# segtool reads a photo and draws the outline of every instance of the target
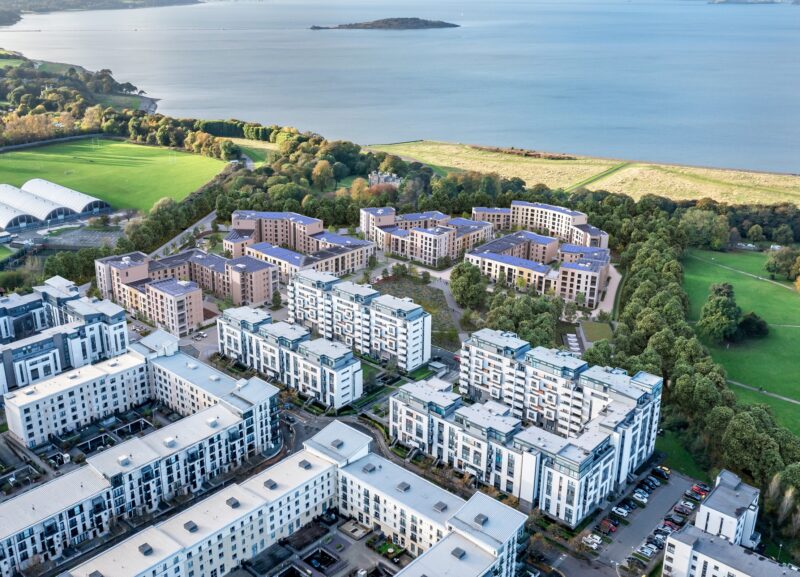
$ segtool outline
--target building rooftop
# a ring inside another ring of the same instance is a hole
[[[159,357],[151,361],[152,365],[163,369],[174,374],[198,387],[202,388],[217,398],[221,398],[231,392],[236,387],[237,381],[233,378],[211,366],[204,363],[182,352],[178,352],[170,356]]]
[[[78,321],[47,328],[36,334],[5,344],[0,345],[0,355],[6,351],[14,351],[22,349],[41,342],[50,340],[54,335],[61,334],[69,334],[82,328],[84,323]]]
[[[256,259],[250,256],[243,256],[226,260],[226,265],[238,271],[251,273],[271,268],[274,268],[275,265]]]
[[[340,342],[322,338],[315,339],[303,342],[300,346],[300,350],[319,357],[325,357],[332,360],[336,360],[348,356],[352,356],[352,349]]]
[[[447,215],[439,211],[426,211],[426,212],[402,214],[398,216],[397,220],[410,222],[411,221],[419,221],[432,219],[436,220],[440,220],[448,218]]]
[[[360,210],[373,215],[380,216],[395,214],[396,210],[392,207],[366,207],[360,209]]]
[[[398,573],[396,577],[480,577],[484,576],[497,558],[484,550],[467,538],[457,533],[449,533],[441,540],[426,551]]]
[[[342,246],[353,247],[368,246],[373,244],[372,242],[352,237],[345,236],[330,232],[322,232],[312,235],[312,238],[331,244]]]
[[[75,283],[58,275],[57,275],[45,280],[43,285],[33,287],[34,291],[40,293],[46,293],[59,298],[70,298],[78,295],[79,290]]]
[[[491,550],[497,550],[514,537],[524,525],[527,519],[526,515],[502,503],[478,490],[448,522],[458,531]]]
[[[632,383],[632,379],[624,369],[607,367],[603,367],[598,365],[594,365],[581,373],[580,378],[581,383],[592,388],[600,388],[604,392],[613,391],[623,396],[633,399],[638,399],[647,393],[643,388]]]
[[[142,338],[130,347],[144,355],[156,354],[161,355],[170,353],[168,351],[176,350],[180,339],[162,329],[157,329],[148,335]]]
[[[491,223],[458,217],[450,219],[447,223],[447,226],[456,228],[456,236],[460,237],[473,232],[486,229],[492,227]]]
[[[325,472],[334,470],[333,464],[308,450],[301,450],[287,457],[253,477],[240,484],[242,488],[252,492],[268,503],[275,502],[286,494],[297,491],[302,485]]]
[[[273,337],[277,339],[283,338],[291,342],[309,337],[311,331],[297,324],[292,324],[282,321],[262,326],[259,330],[259,334]]]
[[[200,290],[198,284],[192,281],[182,280],[171,278],[158,281],[150,282],[149,281],[148,286],[154,289],[168,294],[172,296],[182,296]]]
[[[443,526],[452,515],[464,505],[465,501],[455,495],[378,455],[370,454],[339,470],[375,488],[389,498],[403,504],[413,511]]]
[[[207,253],[197,250],[192,252],[188,260],[199,265],[221,274],[225,272],[225,266],[228,261],[228,259],[213,253]]]
[[[560,206],[543,203],[533,202],[535,203],[518,200],[515,200],[511,202],[512,206],[523,206],[543,209],[561,213],[570,216],[578,216],[583,215],[583,213]]]
[[[83,502],[100,496],[111,484],[91,467],[81,467],[61,476],[28,490],[0,504],[0,540],[4,540],[36,524],[51,518]]]
[[[473,207],[473,211],[488,213],[493,214],[510,214],[511,209],[509,208],[480,207]]]
[[[137,577],[141,575],[148,574],[151,569],[163,563],[182,551],[181,545],[164,532],[157,526],[151,526],[129,538],[93,557],[88,561],[70,570],[66,575],[70,577]]]
[[[671,535],[669,539],[678,541],[692,547],[694,551],[717,561],[743,574],[755,577],[768,576],[798,576],[800,572],[787,566],[782,566],[772,560],[732,543],[721,537],[717,537],[706,533],[693,525],[687,524],[681,529]]]
[[[364,451],[369,449],[373,438],[340,421],[334,420],[311,438],[304,442],[304,447],[308,450],[313,451],[331,460],[341,466],[347,463],[355,456]]]
[[[583,370],[588,367],[588,363],[572,353],[553,348],[549,348],[538,346],[526,354],[526,360],[535,366],[545,365],[556,370],[560,373],[563,371],[577,372]]]
[[[241,415],[255,405],[259,405],[266,402],[271,398],[279,394],[280,389],[258,377],[252,377],[248,379],[241,379],[237,381],[235,389],[221,398],[222,402],[232,408]]]
[[[330,273],[318,271],[313,269],[307,269],[309,270],[300,271],[295,275],[294,280],[303,284],[315,284],[332,285],[337,283],[340,281],[339,277]]]
[[[87,462],[108,479],[118,474],[127,473],[155,461],[181,452],[241,421],[241,419],[225,407],[218,405],[204,409],[141,437],[135,437],[87,458]]]
[[[758,500],[760,493],[758,489],[743,482],[739,476],[727,470],[722,470],[718,475],[716,485],[702,503],[702,507],[706,507],[730,517],[738,517],[754,503]]]
[[[510,415],[511,409],[509,406],[492,401],[488,401],[482,404],[477,403],[460,407],[456,410],[455,415],[468,422],[470,426],[466,428],[466,432],[471,433],[480,432],[481,435],[485,437],[487,430],[491,429],[503,435],[508,435],[518,430],[521,425],[521,420]],[[481,431],[474,431],[475,427]]]
[[[482,258],[508,265],[526,269],[534,272],[538,274],[548,274],[551,270],[549,266],[543,264],[535,261],[514,256],[479,250],[472,253]]]
[[[498,348],[500,353],[509,356],[517,357],[526,351],[530,348],[530,343],[518,337],[516,333],[506,331],[502,331],[486,328],[484,328],[472,333],[469,339],[465,342],[480,347],[487,345]]]
[[[573,270],[585,272],[600,273],[602,268],[602,263],[595,260],[581,258],[574,262],[563,262],[560,266],[560,270]]]
[[[318,219],[292,212],[273,212],[265,211],[243,210],[236,210],[232,215],[232,219],[254,219],[277,220],[285,220],[305,225],[317,222],[323,222]]]
[[[588,234],[595,236],[599,235],[600,236],[609,236],[606,232],[590,224],[582,224],[576,225],[576,229],[577,228]]]
[[[363,300],[367,300],[373,297],[380,295],[380,293],[370,285],[361,284],[357,284],[350,281],[342,281],[333,287],[334,292],[338,294],[345,295],[349,297],[357,297]]]
[[[394,225],[389,226],[377,227],[386,233],[401,238],[405,238],[409,236],[410,232],[409,230],[402,229]]]
[[[452,233],[454,229],[442,226],[438,226],[436,227],[431,227],[427,228],[417,227],[412,228],[411,231],[434,236],[440,236]]]
[[[118,269],[124,269],[139,265],[150,260],[150,257],[146,254],[142,252],[133,252],[121,255],[114,255],[98,259],[98,262],[106,264]]]
[[[238,322],[242,322],[254,325],[259,325],[263,323],[271,323],[272,317],[270,313],[264,310],[246,306],[241,307],[235,307],[226,309],[223,313],[223,318]]]
[[[421,305],[414,303],[409,297],[401,298],[388,294],[383,294],[376,298],[373,302],[392,311],[402,311],[407,313],[423,309]]]
[[[225,237],[224,240],[232,242],[239,242],[247,240],[253,237],[255,231],[244,229],[231,229]]]
[[[306,263],[306,255],[281,247],[265,242],[261,242],[248,247],[250,250],[267,255],[275,259],[283,261],[294,266],[304,266]]]
[[[109,300],[85,297],[73,300],[66,303],[65,308],[72,314],[83,316],[83,317],[98,314],[108,317],[120,317],[125,315],[125,309]]]
[[[450,390],[439,390],[434,386],[430,386],[427,381],[420,381],[405,384],[401,386],[399,390],[407,394],[418,401],[425,404],[431,403],[443,407],[449,407],[459,402],[461,398],[461,395],[452,391],[452,384]]]

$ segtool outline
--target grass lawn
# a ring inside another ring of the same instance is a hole
[[[17,67],[21,65],[26,60],[15,58],[4,58],[0,60],[0,68],[8,68]]]
[[[461,344],[458,335],[458,331],[448,307],[444,294],[441,290],[415,281],[409,278],[391,278],[374,284],[374,287],[382,293],[389,294],[399,297],[409,297],[431,314],[432,318],[432,344],[453,351],[459,350]]]
[[[422,365],[424,366],[419,367],[410,373],[409,372],[408,377],[416,381],[426,379],[434,375],[434,371],[430,369],[427,365]]]
[[[116,209],[133,209],[147,211],[160,199],[166,197],[180,200],[213,178],[226,165],[221,161],[198,155],[161,148],[108,140],[88,139],[10,152],[0,155],[0,181],[18,186],[33,178],[43,178],[105,200]]]
[[[110,94],[99,94],[95,93],[95,98],[99,104],[105,107],[113,107],[117,109],[126,109],[137,110],[141,107],[142,99],[140,96],[136,95]]]
[[[230,140],[240,146],[244,154],[253,160],[254,164],[260,164],[271,161],[273,157],[277,155],[278,149],[278,145],[270,142],[251,140],[247,139],[231,138]]]
[[[666,430],[663,436],[657,437],[656,444],[656,450],[660,451],[666,454],[664,463],[667,467],[680,472],[694,479],[704,481],[710,481],[708,475],[696,462],[690,453],[686,450],[675,432]]]
[[[14,251],[8,247],[3,245],[0,245],[0,260],[3,260],[13,254]]]
[[[553,160],[532,158],[475,149],[467,145],[428,141],[418,141],[385,145],[375,145],[369,148],[428,163],[438,174],[455,170],[471,170],[497,173],[503,176],[523,178],[530,187],[540,182],[551,188],[572,189],[579,186],[627,194],[637,199],[649,193],[675,199],[694,199],[709,197],[721,202],[736,203],[763,203],[768,204],[782,202],[800,203],[800,175],[776,174],[635,162],[623,163],[617,160],[586,157],[578,157],[574,160]]]
[[[770,335],[764,339],[753,339],[737,345],[710,345],[712,356],[725,367],[730,379],[800,400],[800,389],[794,376],[796,372],[797,352],[800,348],[800,294],[788,285],[781,286],[743,274],[738,270],[754,274],[758,274],[759,257],[749,253],[729,253],[723,254],[707,251],[690,251],[684,261],[684,284],[690,299],[690,320],[698,320],[702,306],[707,299],[709,284],[727,282],[733,286],[738,304],[744,312],[754,311],[770,324]],[[731,270],[721,266],[733,267],[737,270]],[[799,409],[795,414],[795,418],[800,415]]]
[[[370,364],[362,361],[363,384],[365,385],[369,383],[374,383],[376,378],[380,373],[381,369]]]
[[[589,341],[594,342],[604,339],[611,340],[613,336],[611,326],[607,323],[591,321],[581,321],[580,323],[586,336]]]

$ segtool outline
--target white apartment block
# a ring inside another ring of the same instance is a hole
[[[298,325],[283,322],[271,323],[271,318],[246,307],[236,309],[227,309],[217,321],[219,353],[227,357],[236,359],[247,366],[309,397],[313,398],[326,407],[342,408],[360,398],[363,392],[363,375],[360,361],[355,358],[350,348],[344,345],[324,338],[312,339],[309,330]]]
[[[431,354],[431,315],[411,300],[381,294],[370,286],[344,281],[333,275],[305,270],[294,277],[288,287],[288,321],[306,326],[326,338],[340,341],[357,352],[381,359],[395,359],[400,370],[409,372],[428,362]]]
[[[795,567],[785,564],[779,564],[771,559],[734,544],[724,538],[706,533],[694,525],[686,525],[680,530],[670,535],[666,543],[662,577],[799,577],[800,573]]]
[[[340,512],[362,518],[367,526],[380,528],[418,557],[398,574],[406,577],[441,574],[444,563],[457,570],[459,577],[512,577],[515,572],[519,537],[524,527],[526,516],[484,495],[477,494],[467,502],[369,452],[370,437],[335,421],[304,444],[305,448],[243,483],[231,485],[180,513],[139,533],[65,573],[63,577],[219,577],[232,571],[282,538],[291,535],[326,510],[338,506]]]
[[[128,340],[125,312],[122,308],[108,301],[70,295],[62,303],[56,298],[51,299],[40,291],[51,291],[53,286],[35,287],[34,299],[22,299],[29,303],[37,303],[44,323],[35,333],[23,338],[0,344],[0,359],[3,365],[0,371],[0,394],[29,385],[71,369],[77,368],[122,354],[127,350]],[[16,335],[24,334],[18,327]],[[46,282],[52,282],[61,277],[55,277]]]
[[[23,295],[13,293],[0,297],[0,343],[5,343],[24,338],[44,329],[48,326],[47,315],[40,295],[35,293]]]
[[[760,536],[756,529],[756,523],[759,510],[760,490],[744,483],[738,475],[724,469],[717,476],[715,486],[702,503],[695,518],[694,524],[706,533],[721,537],[736,545],[752,549],[760,543]]]
[[[603,248],[608,248],[608,235],[603,231],[589,224],[587,215],[581,212],[554,205],[521,201],[512,201],[510,222],[512,227],[517,227],[536,232],[545,232],[550,235],[556,236],[563,241],[584,246]]]

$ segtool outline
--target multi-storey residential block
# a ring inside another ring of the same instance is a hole
[[[511,229],[511,208],[473,207],[471,215],[473,220],[482,221],[491,223],[496,231],[507,230]]]
[[[36,294],[19,295],[15,293],[0,297],[0,343],[6,343],[32,335],[48,326],[46,312],[40,295]]]
[[[544,231],[548,234],[556,236],[566,242],[587,246],[603,248],[608,248],[608,235],[603,231],[588,224],[588,216],[584,213],[558,206],[541,203],[534,203],[522,201],[511,201],[511,226],[533,231]]]
[[[143,531],[87,561],[65,574],[71,577],[213,577],[227,574],[281,539],[289,536],[333,506],[369,526],[380,528],[398,544],[419,557],[400,572],[405,577],[440,574],[434,569],[446,563],[457,569],[460,577],[480,577],[489,574],[499,577],[514,577],[525,516],[479,492],[466,502],[407,471],[369,452],[370,437],[335,421],[305,443],[303,449],[243,483],[231,485],[176,515]]]
[[[289,321],[306,326],[327,338],[341,341],[361,354],[367,354],[382,359],[396,359],[399,369],[410,372],[430,360],[431,336],[431,316],[409,299],[402,299],[389,295],[382,295],[370,286],[343,281],[333,275],[305,270],[294,277],[288,287],[288,299]]]
[[[404,385],[390,400],[390,435],[405,446],[418,449],[461,472],[470,473],[480,482],[517,496],[524,508],[538,507],[546,514],[574,527],[605,502],[606,498],[626,484],[630,474],[652,454],[653,446],[647,443],[641,446],[638,440],[643,431],[631,426],[638,416],[630,403],[611,402],[599,416],[585,422],[584,427],[573,436],[560,436],[538,426],[523,427],[522,420],[512,415],[511,408],[495,401],[464,406],[460,395],[453,393],[448,383],[433,379],[429,381]]]
[[[80,298],[79,288],[72,282],[57,275],[46,280],[42,286],[34,286],[32,291],[40,296],[45,311],[47,326],[55,326],[67,323],[68,321],[64,312],[66,304]]]
[[[146,318],[170,333],[183,338],[202,324],[203,316],[202,300],[203,296],[200,287],[195,283],[191,281],[168,278],[168,279],[151,282],[141,285],[128,285],[130,290],[143,293],[143,298],[137,302],[144,303],[144,308],[132,306],[126,307],[129,311],[142,313]],[[131,298],[130,303],[136,302]]]
[[[728,541],[725,538],[706,533],[694,525],[689,524],[669,536],[665,549],[662,577],[698,577],[702,575],[709,577],[757,577],[768,576],[797,577],[800,572],[792,566],[777,562]]]
[[[4,393],[51,377],[67,370],[80,367],[122,354],[127,350],[128,338],[124,309],[110,302],[86,298],[70,300],[57,312],[48,306],[41,309],[51,320],[66,323],[43,329],[37,334],[5,344],[0,346],[0,357],[4,367],[0,373],[0,392]]]
[[[694,524],[706,533],[724,538],[735,545],[739,545],[752,549],[760,543],[760,535],[756,530],[756,524],[759,508],[760,490],[744,483],[738,475],[724,469],[717,476],[715,486],[702,503],[694,520]]]
[[[224,249],[236,257],[244,255],[244,248],[253,244],[265,242],[277,246],[287,247],[305,253],[314,251],[314,241],[310,238],[316,234],[324,232],[324,226],[322,220],[291,212],[273,212],[238,210],[231,215],[231,226],[232,232],[223,241]]]
[[[360,361],[354,357],[351,348],[324,338],[311,340],[309,329],[283,322],[271,323],[271,319],[247,308],[227,309],[218,320],[218,344],[220,353],[228,357],[237,359],[244,364],[330,407],[341,408],[361,397],[363,390],[363,377]]]
[[[396,254],[416,261],[428,266],[439,266],[445,262],[459,258],[466,252],[490,239],[492,230],[491,223],[461,218],[451,218],[438,211],[400,215],[396,215],[393,207],[361,209],[360,218],[362,232],[367,238],[376,242],[379,247],[388,253]]]
[[[304,254],[267,243],[258,243],[244,248],[246,255],[277,267],[281,283],[288,283],[292,277],[300,271],[311,270],[341,275],[350,274],[367,267],[369,259],[375,252],[375,243],[345,237],[338,237],[347,240],[338,245],[330,242],[319,243],[323,247],[309,254]],[[320,233],[331,237],[330,233]]]

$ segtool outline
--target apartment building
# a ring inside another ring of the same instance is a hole
[[[338,506],[340,513],[347,509],[357,520],[359,513],[367,526],[384,528],[399,546],[404,541],[408,550],[419,556],[400,573],[405,577],[439,574],[431,568],[445,561],[461,569],[460,577],[481,577],[486,574],[509,577],[515,574],[520,539],[526,516],[487,496],[478,494],[466,502],[407,471],[369,452],[371,438],[339,422],[334,422],[304,443],[303,449],[243,483],[231,485],[187,509],[110,548],[66,573],[64,577],[137,577],[143,576],[214,577],[229,573],[282,538],[290,536],[326,510]]]
[[[474,220],[492,223],[494,231],[511,230],[511,208],[472,207],[471,218]]]
[[[304,254],[285,248],[266,243],[258,243],[244,248],[245,252],[248,257],[273,265],[278,269],[280,282],[287,284],[293,276],[301,271],[312,270],[340,275],[351,274],[367,267],[369,258],[375,254],[375,243],[355,240],[348,237],[340,237],[349,241],[338,244],[333,244],[326,241],[317,245],[323,247],[309,254]],[[330,233],[323,233],[330,238]]]
[[[45,310],[46,322],[48,326],[55,326],[67,323],[68,321],[64,312],[66,304],[80,298],[80,294],[79,289],[74,282],[59,276],[54,276],[44,281],[43,285],[33,287],[33,293],[39,295],[42,301],[42,305]]]
[[[0,394],[33,384],[68,370],[81,367],[122,354],[127,350],[128,336],[124,309],[112,303],[84,297],[69,301],[57,311],[46,306],[40,309],[45,313],[45,318],[61,324],[40,329],[38,333],[0,346],[0,356],[3,366],[0,376]]]
[[[144,403],[151,398],[151,392],[146,361],[138,355],[128,353],[109,360],[62,373],[17,391],[5,394],[4,399],[6,418],[10,431],[25,445],[31,448],[42,445],[54,437],[63,437],[72,432],[113,414],[124,412]]]
[[[310,331],[298,325],[283,322],[271,323],[269,319],[246,309],[227,309],[217,321],[219,352],[226,357],[238,359],[242,363],[327,406],[338,409],[360,398],[363,393],[363,375],[360,361],[356,359],[348,346],[323,338],[311,339]]]
[[[400,370],[410,372],[430,360],[431,336],[431,316],[409,299],[402,299],[389,295],[382,295],[370,286],[344,281],[333,275],[312,271],[303,271],[294,277],[288,287],[288,322],[304,325],[326,338],[340,341],[361,354],[367,354],[380,359],[395,359]]]
[[[366,238],[373,241],[385,252],[402,256],[431,267],[439,266],[448,260],[455,260],[471,249],[491,239],[492,223],[461,218],[451,218],[438,211],[398,215],[392,207],[383,208],[363,208],[360,212],[361,229]]]
[[[129,290],[141,292],[143,296],[138,302],[144,304],[143,308],[133,307],[127,309],[131,312],[138,312],[157,326],[178,337],[186,336],[201,326],[203,320],[202,291],[198,285],[192,281],[180,280],[170,278],[164,280],[149,282],[143,285],[131,285]],[[135,302],[132,298],[130,302]]]
[[[755,530],[759,507],[760,490],[744,483],[739,476],[727,470],[723,470],[717,476],[714,488],[700,505],[694,524],[704,532],[724,538],[732,544],[753,549],[760,543],[760,534]]]
[[[13,293],[0,297],[0,344],[4,344],[30,336],[42,330],[48,326],[47,315],[40,295],[35,293],[23,295]]]
[[[608,235],[603,231],[589,224],[587,215],[581,212],[554,205],[514,200],[511,204],[511,226],[533,231],[543,231],[550,235],[554,235],[565,242],[587,246],[602,248],[608,248]]]
[[[291,212],[273,212],[242,210],[236,210],[231,217],[231,233],[223,239],[224,249],[230,252],[233,257],[243,256],[245,247],[254,244],[264,242],[277,246],[287,247],[303,253],[315,251],[312,235],[324,232],[324,226],[322,220]]]

